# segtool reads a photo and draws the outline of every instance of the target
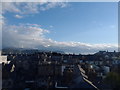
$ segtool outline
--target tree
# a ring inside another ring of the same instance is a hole
[[[115,72],[109,72],[104,80],[105,82],[106,83],[110,85],[112,89],[113,88],[119,88],[120,90],[120,74],[119,74]]]

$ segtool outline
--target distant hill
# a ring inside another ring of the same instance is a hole
[[[2,54],[10,54],[23,53],[29,53],[42,52],[51,52],[50,50],[44,50],[32,49],[18,48],[6,48],[2,49]],[[63,51],[53,51],[55,50],[51,51],[54,52],[65,54],[64,53]]]

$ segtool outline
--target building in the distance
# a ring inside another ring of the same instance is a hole
[[[2,89],[2,64],[7,64],[8,63],[7,58],[7,56],[2,56],[1,54],[1,50],[0,53],[0,90]]]

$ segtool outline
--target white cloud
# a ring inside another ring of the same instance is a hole
[[[7,12],[11,12],[19,14],[30,14],[39,13],[41,11],[49,10],[50,8],[61,7],[62,8],[67,6],[67,3],[63,2],[2,2],[2,11],[3,13]]]
[[[52,2],[67,2],[65,1],[70,2],[118,2],[120,0],[0,0],[3,2],[49,2],[47,1]]]
[[[62,51],[72,53],[92,53],[96,52],[100,50],[108,50],[110,51],[117,50],[117,45],[115,44],[93,44],[77,42],[59,42],[45,37],[45,33],[49,33],[49,31],[41,28],[40,25],[34,24],[21,24],[17,26],[13,25],[11,26],[9,25],[5,25],[3,29],[3,47],[16,47],[21,48],[19,47],[28,48],[36,48],[46,50],[58,51]]]
[[[6,3],[8,2],[2,2],[2,13],[9,12],[14,12],[19,13],[20,11],[18,7],[17,8],[16,3],[10,2]]]
[[[45,6],[41,6],[40,9],[40,10],[44,11],[49,9],[52,8],[57,7],[58,6],[62,8],[67,6],[67,3],[59,2],[51,2],[47,3]]]
[[[26,26],[30,26],[37,27],[41,27],[41,25],[37,24],[33,24],[27,23]]]
[[[40,41],[44,39],[45,37],[44,38],[44,33],[48,33],[49,31],[41,28],[25,25],[24,25],[21,24],[17,26],[13,25],[10,26],[8,25],[3,26],[3,47],[21,47],[19,46],[24,45],[26,47],[31,47],[33,44],[33,47],[35,47],[34,45],[37,45],[37,40],[38,41]],[[35,41],[36,43],[34,43]]]
[[[110,25],[110,28],[114,29],[118,27],[115,25]]]
[[[23,18],[23,16],[17,15],[14,16],[14,17],[19,19]]]
[[[53,26],[51,25],[48,27],[53,28]]]
[[[1,14],[0,16],[0,25],[4,24],[4,19],[5,19]]]

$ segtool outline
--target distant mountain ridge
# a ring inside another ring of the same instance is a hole
[[[55,52],[64,54],[64,52],[62,51],[55,50],[57,51],[53,50],[41,50],[35,49],[21,48],[5,48],[3,49],[2,50],[2,55],[4,53],[9,54],[9,53],[13,54],[20,53],[29,53],[42,52]]]

